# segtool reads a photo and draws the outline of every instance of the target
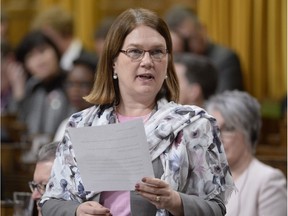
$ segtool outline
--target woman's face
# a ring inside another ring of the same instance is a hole
[[[41,80],[45,80],[50,78],[51,77],[55,76],[55,74],[59,72],[59,61],[58,61],[56,52],[51,46],[47,45],[42,45],[33,49],[26,55],[25,59],[25,63],[26,67],[32,76],[33,76]]]
[[[70,102],[77,110],[81,110],[86,108],[90,106],[92,104],[87,103],[83,98],[83,97],[88,95],[92,89],[94,77],[94,72],[90,69],[84,65],[78,64],[79,65],[74,65],[73,69],[69,72],[67,76],[66,87],[67,94]]]
[[[150,55],[149,52],[145,52],[143,58],[140,60],[134,60],[129,57],[124,53],[120,52],[117,58],[115,59],[113,67],[114,69],[114,73],[117,73],[118,77],[119,86],[121,97],[134,101],[139,100],[154,99],[161,88],[167,73],[168,61],[168,54],[164,55],[164,57],[160,60],[153,60]],[[122,49],[123,50],[132,49],[130,48],[149,51],[154,50],[163,50],[167,49],[166,44],[164,37],[160,35],[157,31],[149,27],[141,25],[134,29],[131,33],[126,36]]]
[[[180,90],[179,99],[179,103],[182,104],[191,104],[191,101],[189,96],[194,93],[190,91],[192,90],[188,80],[185,74],[187,69],[183,64],[179,63],[174,63],[175,69],[179,83]]]
[[[242,159],[246,160],[247,159],[243,156],[246,155],[249,153],[249,149],[247,143],[245,142],[245,138],[244,134],[240,131],[230,127],[229,129],[225,123],[225,121],[222,115],[219,111],[214,111],[210,112],[210,114],[215,117],[219,126],[221,133],[221,137],[224,147],[226,155],[229,165],[233,171],[233,167],[237,166],[238,163],[241,163]]]

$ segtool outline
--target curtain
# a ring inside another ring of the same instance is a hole
[[[159,12],[169,8],[173,4],[182,2],[196,10],[201,21],[205,24],[208,34],[212,40],[236,51],[240,58],[243,71],[245,89],[261,101],[268,99],[279,101],[286,95],[287,79],[286,80],[287,48],[287,0],[189,0],[176,1],[168,0],[166,5],[159,8],[160,0],[154,9]],[[93,49],[93,33],[97,25],[105,15],[116,13],[129,7],[145,6],[149,8],[152,5],[143,4],[147,1],[141,0],[122,0],[120,5],[113,1],[101,0],[38,0],[40,7],[40,11],[56,3],[73,13],[75,24],[75,32],[76,36],[80,37],[86,46]]]
[[[272,99],[273,100],[281,100],[286,94],[287,81],[286,77],[287,63],[287,55],[286,51],[287,45],[287,16],[287,4],[286,0],[197,0],[197,11],[200,18],[205,24],[211,39],[236,51],[240,58],[244,75],[245,89],[260,100]]]

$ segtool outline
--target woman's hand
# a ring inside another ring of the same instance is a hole
[[[177,215],[183,215],[183,212],[182,201],[178,192],[173,190],[168,183],[159,179],[155,178],[146,177],[142,179],[142,182],[136,184],[135,187],[135,191],[137,191],[141,196],[145,198],[158,208],[165,209],[166,209],[172,214],[176,216]]]
[[[78,207],[76,211],[76,216],[86,216],[91,215],[108,216],[112,216],[109,209],[107,208],[106,208],[97,202],[93,201],[86,201],[88,202],[81,203]]]
[[[14,61],[10,61],[12,62],[7,63],[6,67],[7,77],[9,83],[11,87],[14,99],[17,101],[21,100],[24,96],[25,91],[26,79],[26,75],[23,67],[22,64],[19,63]]]

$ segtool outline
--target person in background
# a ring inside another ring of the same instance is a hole
[[[105,41],[106,37],[110,27],[112,24],[115,18],[111,17],[107,17],[103,19],[100,24],[96,29],[94,35],[94,44],[95,52],[98,58],[100,58],[101,54],[102,54]]]
[[[39,31],[34,31],[28,33],[22,40],[16,49],[16,59],[28,75],[25,87],[22,92],[24,93],[21,98],[17,98],[14,100],[12,105],[18,114],[20,120],[26,124],[27,128],[27,135],[33,139],[33,136],[41,134],[53,137],[59,124],[69,115],[68,111],[70,106],[64,88],[65,73],[61,69],[59,64],[60,54],[56,46],[49,38]]]
[[[179,86],[173,63],[172,43],[168,27],[164,21],[151,10],[141,9],[127,9],[116,18],[109,31],[106,39],[102,56],[97,67],[97,74],[92,91],[84,98],[94,106],[74,114],[69,119],[67,127],[87,127],[121,123],[137,119],[143,120],[154,170],[155,178],[145,176],[135,183],[135,191],[86,191],[77,165],[72,141],[67,130],[58,148],[50,179],[46,191],[41,200],[42,213],[46,216],[53,215],[138,215],[192,215],[225,215],[225,203],[234,189],[234,185],[223,147],[217,134],[215,120],[202,109],[194,106],[182,106],[172,101],[178,101],[179,93]],[[113,137],[113,131],[108,135]]]
[[[170,33],[172,41],[173,53],[177,54],[178,53],[182,53],[186,52],[185,45],[185,41],[180,34],[172,30],[170,30]]]
[[[74,60],[72,69],[67,75],[65,83],[65,88],[69,101],[73,108],[74,112],[83,110],[93,105],[83,99],[83,97],[88,95],[92,89],[96,70],[97,64],[97,59],[92,55],[85,54],[83,53],[80,57]],[[61,141],[64,135],[65,129],[68,121],[68,117],[67,119],[63,120],[58,128],[54,137],[54,141]]]
[[[33,180],[28,183],[32,193],[32,198],[36,203],[38,211],[38,216],[42,216],[41,212],[41,208],[38,206],[41,197],[44,193],[50,176],[51,171],[54,161],[57,147],[59,143],[60,142],[53,142],[49,143],[46,143],[41,146],[39,150],[37,155],[36,164],[33,176]]]
[[[175,54],[174,58],[175,68],[179,82],[180,86],[180,92],[179,103],[184,104],[195,105],[201,107],[205,107],[205,102],[208,98],[216,93],[218,78],[218,74],[217,70],[213,64],[210,60],[202,56],[195,55],[190,53],[181,53],[179,54]]]
[[[13,99],[20,99],[22,98],[24,94],[23,90],[25,87],[27,76],[27,75],[23,69],[20,64],[15,61],[15,55],[14,51],[10,45],[4,41],[1,41],[1,114],[5,114],[10,113],[9,105]]]
[[[167,11],[165,18],[169,27],[171,31],[178,33],[183,38],[184,42],[184,47],[186,47],[186,52],[191,52],[196,54],[205,56],[211,60],[218,70],[218,83],[217,92],[222,92],[225,90],[235,90],[233,89],[244,90],[242,69],[241,68],[241,64],[238,55],[232,50],[214,42],[209,39],[204,25],[200,21],[193,11],[187,7],[183,6],[176,5]]]
[[[257,100],[246,92],[235,91],[226,91],[220,94],[214,96],[209,99],[206,106],[207,111],[216,118],[220,129],[225,151],[238,192],[232,193],[231,198],[226,206],[227,210],[227,216],[242,216],[247,215],[260,216],[264,215],[283,216],[287,215],[287,182],[285,177],[281,171],[265,164],[259,161],[254,155],[259,137],[261,126],[261,119],[260,106]]]
[[[75,37],[74,32],[74,28],[73,17],[70,13],[58,6],[53,6],[38,15],[33,21],[31,25],[31,30],[40,30],[52,39],[52,40],[57,46],[60,51],[61,55],[61,59],[60,64],[61,68],[65,71],[71,71],[73,64],[73,60],[79,57],[81,53],[88,52],[84,47],[81,40]]]

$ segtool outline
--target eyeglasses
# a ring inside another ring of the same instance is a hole
[[[42,196],[45,192],[46,188],[46,184],[38,184],[32,181],[30,181],[29,183],[28,181],[29,187],[32,193],[35,191],[36,188],[37,190]]]
[[[229,135],[227,136],[233,135],[236,130],[237,129],[233,126],[228,126],[224,124],[224,125],[220,127],[220,131],[222,136],[226,136]]]
[[[135,48],[131,48],[126,50],[121,50],[119,51],[125,54],[125,55],[129,57],[133,60],[138,61],[142,60],[146,52],[148,52],[151,58],[156,61],[160,61],[165,57],[168,52],[168,50],[163,48],[159,48],[151,50],[146,50]]]

